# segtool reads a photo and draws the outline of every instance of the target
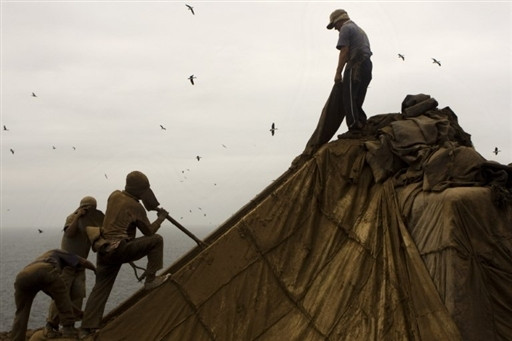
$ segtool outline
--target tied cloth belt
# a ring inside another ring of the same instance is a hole
[[[86,231],[87,235],[92,247],[93,251],[96,252],[108,253],[118,248],[120,244],[124,239],[117,240],[113,241],[109,241],[105,239],[101,236],[100,228],[95,226],[87,226]],[[146,269],[138,266],[132,261],[128,263],[133,268],[135,276],[139,282],[143,280],[146,276]],[[136,269],[142,270],[144,272],[139,276]]]

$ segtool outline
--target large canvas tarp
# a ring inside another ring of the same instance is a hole
[[[168,269],[172,274],[171,280],[148,294],[139,293],[105,318],[105,325],[96,336],[100,340],[458,340],[512,340],[512,205],[510,200],[512,173],[511,167],[489,163],[472,148],[469,136],[458,126],[456,117],[449,108],[438,110],[423,101],[424,110],[408,110],[410,115],[391,114],[372,117],[360,138],[341,138],[318,149],[312,158],[297,164],[207,239],[210,245],[206,250],[196,249]]]

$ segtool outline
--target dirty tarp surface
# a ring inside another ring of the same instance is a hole
[[[512,206],[506,197],[512,176],[511,167],[490,165],[470,145],[469,137],[458,126],[451,109],[435,110],[423,116],[383,115],[369,119],[366,137],[358,139],[340,139],[326,145],[228,228],[204,251],[173,272],[172,279],[121,311],[100,330],[98,340],[414,340],[512,340]],[[473,163],[459,168],[457,155]]]
[[[400,216],[393,190],[389,185],[374,185],[369,169],[363,167],[364,154],[358,141],[337,141],[301,170],[197,258],[172,276],[173,281],[155,290],[101,330],[99,339],[118,340],[124,339],[181,340],[326,340],[423,340],[458,339],[458,332],[438,294]]]
[[[151,292],[110,321],[99,333],[99,340],[451,340],[506,340],[512,338],[512,249],[511,240],[512,206],[506,199],[497,207],[492,200],[496,186],[508,186],[509,167],[496,167],[495,172],[482,171],[490,165],[469,146],[470,140],[457,125],[448,109],[408,118],[401,115],[381,116],[368,123],[373,133],[362,139],[340,139],[324,146],[308,161],[220,236],[211,246],[174,273],[171,281]],[[464,163],[457,167],[457,155],[472,162],[471,167]],[[386,166],[376,167],[380,159]],[[488,178],[481,174],[500,174]]]

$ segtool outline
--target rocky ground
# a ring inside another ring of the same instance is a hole
[[[12,339],[9,336],[9,332],[0,332],[0,341],[9,341]],[[28,330],[27,332],[27,336],[26,340],[29,340],[32,335],[36,330]]]

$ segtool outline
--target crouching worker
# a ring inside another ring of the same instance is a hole
[[[47,252],[38,257],[35,261],[25,267],[17,276],[14,284],[15,290],[15,295],[16,311],[11,334],[12,341],[25,341],[28,321],[33,300],[38,292],[42,291],[51,297],[54,301],[58,311],[63,328],[61,335],[64,337],[76,337],[77,333],[74,324],[81,312],[73,307],[69,294],[69,290],[60,275],[63,268],[68,267],[79,269],[86,268],[95,271],[95,267],[92,263],[81,257],[63,250],[55,249]]]
[[[94,242],[93,250],[97,249],[97,272],[95,285],[87,301],[80,331],[80,338],[84,338],[91,334],[99,328],[108,298],[122,264],[131,262],[148,256],[145,285],[145,289],[155,288],[164,282],[169,276],[156,276],[156,272],[163,267],[163,238],[156,233],[162,222],[166,219],[168,212],[162,209],[157,209],[157,218],[153,223],[149,222],[145,208],[139,201],[140,199],[146,207],[156,207],[158,202],[151,189],[148,178],[142,173],[136,170],[127,175],[125,191],[116,190],[109,196],[105,213],[104,223],[100,229],[100,239]],[[135,238],[137,228],[145,235]]]

